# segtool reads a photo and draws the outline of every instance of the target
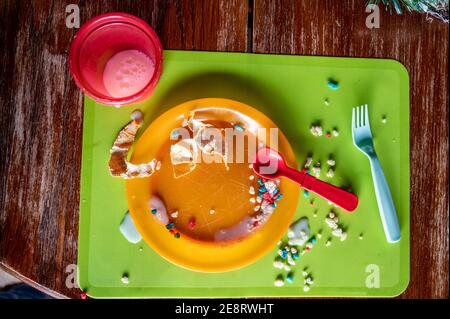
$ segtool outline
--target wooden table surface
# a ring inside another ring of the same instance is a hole
[[[438,21],[428,21],[426,16],[417,14],[393,15],[381,10],[380,29],[366,28],[365,0],[327,1],[308,0],[302,1],[256,0],[154,1],[28,1],[2,0],[0,6],[0,264],[2,268],[57,297],[79,297],[79,290],[66,287],[66,267],[77,261],[77,245],[83,99],[68,71],[68,49],[76,30],[65,26],[66,5],[78,2],[82,23],[98,14],[115,11],[129,12],[146,20],[156,31],[166,49],[180,49],[312,55],[392,58],[401,61],[409,71],[411,84],[410,141],[411,174],[411,278],[409,287],[400,298],[448,298],[448,225],[449,219],[448,186],[449,179],[448,164],[448,25]]]

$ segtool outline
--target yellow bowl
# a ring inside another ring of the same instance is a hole
[[[151,189],[152,177],[139,179],[126,180],[126,196],[130,213],[137,228],[148,245],[170,262],[191,270],[206,272],[222,272],[237,269],[247,265],[257,260],[273,249],[285,233],[296,211],[300,187],[291,181],[283,178],[281,182],[283,197],[278,203],[277,207],[266,223],[253,233],[241,240],[229,243],[212,243],[193,240],[186,236],[176,238],[168,232],[166,228],[156,221],[149,212],[148,201],[152,193]],[[278,128],[275,124],[262,113],[247,105],[233,100],[218,98],[205,98],[186,102],[170,109],[151,123],[137,142],[131,157],[131,163],[143,163],[148,162],[157,156],[158,152],[168,140],[161,136],[168,136],[175,127],[179,127],[183,116],[196,109],[212,107],[239,112],[255,121],[263,128]],[[288,164],[296,168],[296,159],[291,147],[283,133],[278,129],[278,149],[285,157]]]

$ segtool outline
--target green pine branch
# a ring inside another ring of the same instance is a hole
[[[449,0],[368,0],[368,4],[374,4],[378,5],[382,4],[386,9],[392,12],[394,9],[397,14],[402,14],[404,9],[410,12],[416,12],[428,14],[432,16],[436,17],[448,23]]]

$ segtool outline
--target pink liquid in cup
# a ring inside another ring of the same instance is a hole
[[[78,32],[71,45],[69,56],[69,67],[76,84],[84,93],[100,103],[117,106],[129,104],[142,101],[150,97],[160,77],[162,70],[162,46],[155,32],[146,22],[134,16],[123,13],[109,13],[95,17],[83,25]]]
[[[148,56],[141,52],[136,50],[126,50],[117,53],[108,60],[103,72],[103,78],[104,86],[111,96],[117,98],[121,98],[136,94],[144,88],[153,76],[155,67],[153,61]]]

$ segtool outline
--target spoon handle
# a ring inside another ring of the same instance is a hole
[[[358,205],[358,197],[354,194],[337,187],[333,185],[320,180],[308,174],[303,170],[299,171],[289,168],[283,175],[296,182],[303,188],[309,191],[313,192],[327,200],[333,202],[333,203],[349,212],[354,211]]]

